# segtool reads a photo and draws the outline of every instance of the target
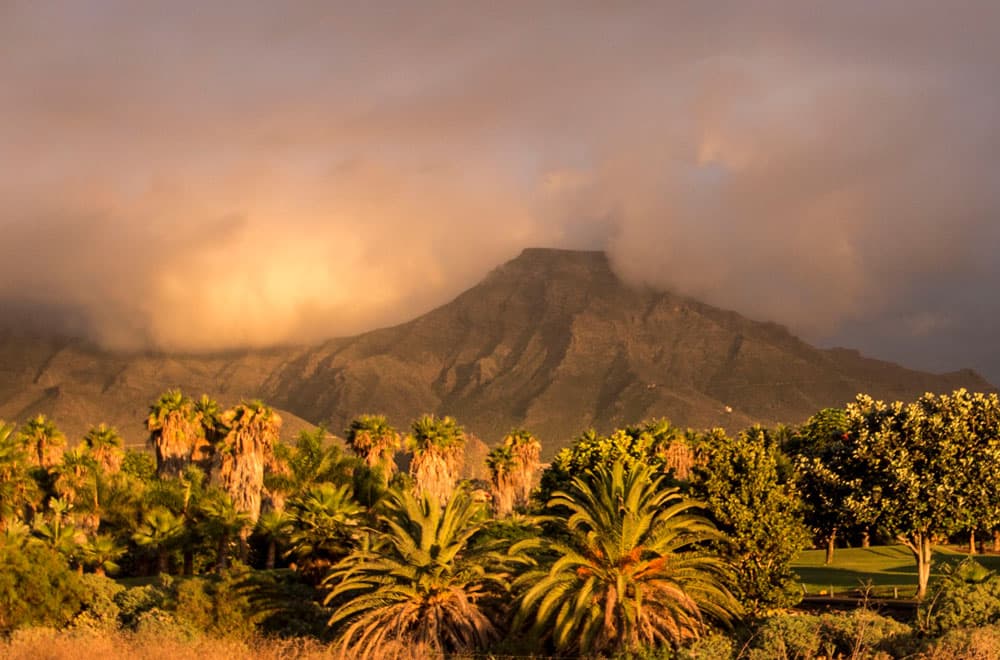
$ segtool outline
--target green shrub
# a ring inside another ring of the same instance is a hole
[[[865,609],[859,609],[848,613],[814,615],[804,614],[783,614],[767,618],[756,632],[748,656],[752,660],[770,660],[777,658],[800,659],[804,660],[819,657],[887,657],[901,649],[911,645],[912,631],[910,627]]]
[[[994,660],[1000,657],[1000,626],[991,625],[973,628],[958,628],[950,630],[938,639],[931,641],[922,653],[913,657],[919,660]]]
[[[39,543],[29,542],[23,545],[0,541],[0,634],[29,626],[42,626],[63,627],[81,611],[86,590],[79,576],[69,568],[63,556]]]
[[[117,629],[120,624],[121,608],[115,599],[127,589],[108,577],[91,574],[80,576],[83,589],[82,610],[72,621],[73,627],[80,628],[109,629]]]
[[[154,585],[145,585],[125,589],[115,596],[115,603],[119,608],[119,620],[122,627],[132,630],[137,629],[140,619],[145,613],[162,606],[165,598],[164,590]]]
[[[921,630],[926,634],[936,637],[952,629],[1000,623],[1000,576],[984,567],[970,557],[951,570],[947,566],[943,569],[944,575],[918,609],[918,619]]]

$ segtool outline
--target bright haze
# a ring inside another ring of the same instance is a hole
[[[914,367],[937,370],[973,367],[1000,383],[1000,258],[1000,3],[907,0],[819,2],[325,2],[160,3],[8,0],[0,5],[0,303],[7,321],[85,335],[109,348],[195,351],[313,341],[403,321],[446,301],[527,246],[604,249],[623,278],[673,290],[759,319],[777,321],[820,346],[846,345]]]

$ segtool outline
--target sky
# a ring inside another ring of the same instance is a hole
[[[246,2],[241,3],[2,0],[0,8],[0,305],[5,322],[84,336],[110,349],[196,351],[317,341],[405,321],[449,300],[527,246],[604,249],[620,276],[784,325],[815,345],[855,347],[867,354],[938,372],[970,366],[1000,384],[1000,258],[1000,2],[893,0],[709,2]]]

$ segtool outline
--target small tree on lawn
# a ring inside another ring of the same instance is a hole
[[[853,456],[864,468],[847,503],[853,510],[871,518],[882,531],[895,537],[913,552],[917,566],[918,578],[917,598],[924,598],[932,565],[932,540],[936,537],[946,537],[969,527],[971,519],[984,516],[991,522],[996,508],[991,498],[975,496],[976,489],[988,489],[987,483],[973,484],[977,475],[996,474],[1000,467],[1000,449],[995,432],[989,437],[983,437],[969,421],[973,406],[964,390],[949,397],[927,394],[912,404],[897,402],[889,404],[861,395],[847,407],[848,432],[855,445]]]

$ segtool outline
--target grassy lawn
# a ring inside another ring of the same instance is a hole
[[[804,550],[793,564],[793,568],[800,578],[808,594],[815,595],[824,591],[828,594],[848,594],[870,584],[872,588],[868,595],[875,597],[892,597],[896,588],[899,598],[909,598],[915,594],[917,581],[915,561],[910,551],[901,545],[865,548],[837,548],[833,564],[824,567],[825,550]],[[969,555],[952,547],[935,546],[931,583],[935,579],[944,564],[956,564]],[[976,560],[992,570],[1000,571],[1000,554],[975,555]]]

